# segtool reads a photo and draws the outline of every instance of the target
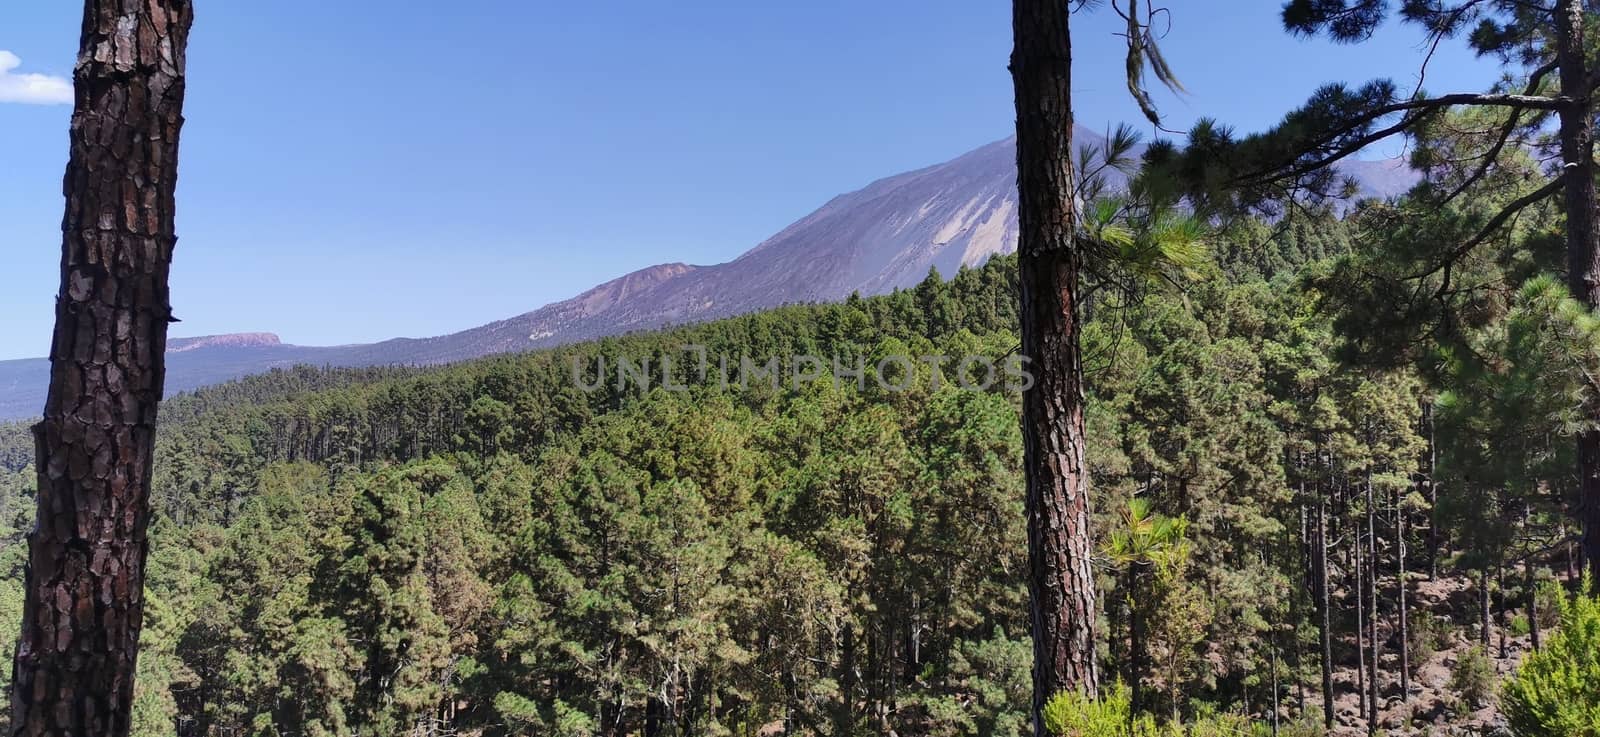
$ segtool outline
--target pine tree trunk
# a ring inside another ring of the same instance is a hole
[[[1104,605],[1106,618],[1108,660],[1116,670],[1117,676],[1125,682],[1130,681],[1131,663],[1130,653],[1133,640],[1133,630],[1129,608],[1129,586],[1127,582],[1128,576],[1123,575],[1115,596],[1107,595]]]
[[[1128,574],[1128,595],[1133,603],[1130,607],[1130,660],[1128,678],[1130,690],[1130,710],[1132,715],[1140,714],[1145,707],[1143,696],[1143,676],[1147,668],[1144,617],[1144,609],[1140,605],[1139,574],[1135,564],[1131,564]]]
[[[1496,587],[1498,592],[1497,603],[1497,620],[1499,624],[1498,641],[1499,659],[1505,659],[1509,657],[1507,634],[1509,629],[1508,616],[1508,605],[1504,580],[1504,562],[1499,560],[1496,564]]]
[[[1593,152],[1594,128],[1594,108],[1585,56],[1585,13],[1583,0],[1559,0],[1556,7],[1557,61],[1560,67],[1560,92],[1576,101],[1559,111],[1559,138],[1566,178],[1563,188],[1570,290],[1575,298],[1592,309],[1600,306],[1600,222],[1600,206],[1597,201]],[[1590,430],[1578,436],[1583,557],[1590,571],[1600,577],[1600,431]]]
[[[1486,655],[1491,641],[1490,603],[1489,576],[1488,567],[1486,563],[1480,572],[1479,588],[1480,620],[1480,643]]]
[[[1353,581],[1351,583],[1356,595],[1356,646],[1358,658],[1357,688],[1359,696],[1358,703],[1358,711],[1365,720],[1368,714],[1368,687],[1369,677],[1366,616],[1366,593],[1365,576],[1359,521],[1352,524],[1353,553],[1352,558]],[[1373,725],[1369,722],[1367,731],[1371,734]]]
[[[1367,619],[1368,641],[1371,654],[1368,687],[1368,733],[1376,733],[1379,707],[1378,671],[1382,648],[1378,635],[1378,567],[1375,494],[1370,467],[1365,479],[1365,490],[1368,564],[1365,569],[1367,593],[1366,599],[1369,609]]]
[[[1429,399],[1423,403],[1423,413],[1427,436],[1427,493],[1429,525],[1427,536],[1429,577],[1429,581],[1438,579],[1438,564],[1443,543],[1440,533],[1440,526],[1436,510],[1438,497],[1437,480],[1437,446],[1435,437],[1434,412],[1433,401]]]
[[[843,627],[840,666],[842,673],[840,678],[841,692],[838,707],[834,715],[835,734],[851,734],[856,720],[856,711],[859,677],[858,649],[854,625],[848,623]]]
[[[1538,599],[1535,573],[1531,556],[1524,557],[1524,573],[1527,601],[1528,617],[1532,649],[1536,651],[1541,648],[1541,631],[1539,621]]]
[[[1399,664],[1401,691],[1400,697],[1402,705],[1409,701],[1410,675],[1408,588],[1406,557],[1404,498],[1400,490],[1396,489],[1394,497],[1394,518],[1396,569],[1396,590],[1398,613]]]
[[[42,421],[34,429],[38,451],[37,525],[30,534],[23,624],[14,662],[12,731],[18,735],[122,736],[128,734],[142,605],[149,490],[157,411],[164,384],[164,355],[169,317],[168,274],[174,245],[174,198],[186,44],[193,12],[187,0],[88,0],[75,73],[75,105],[70,128],[70,155],[66,173],[62,268],[51,357],[51,381]]]
[[[1302,643],[1298,634],[1298,626],[1291,631],[1291,641],[1293,657],[1293,669],[1296,700],[1295,712],[1298,717],[1303,716],[1307,708],[1306,686],[1304,676]],[[1297,623],[1303,621],[1296,616],[1292,621]]]
[[[1098,679],[1094,637],[1096,606],[1084,437],[1084,407],[1077,298],[1080,258],[1074,239],[1077,220],[1072,146],[1070,4],[1053,0],[1014,0],[1014,50],[1010,65],[1014,80],[1017,120],[1019,215],[1019,278],[1022,354],[1029,359],[1034,384],[1023,393],[1029,560],[1030,609],[1034,646],[1033,703],[1036,734],[1043,734],[1038,712],[1050,695],[1068,688],[1096,692]]]
[[[1332,729],[1335,715],[1332,674],[1331,603],[1328,569],[1327,503],[1322,481],[1318,480],[1316,557],[1319,629],[1321,655],[1321,673],[1324,722],[1325,728]]]
[[[1281,706],[1280,699],[1279,666],[1278,650],[1276,640],[1276,631],[1274,627],[1270,643],[1271,650],[1272,690],[1271,706],[1272,710],[1271,719],[1271,737],[1277,737],[1279,730],[1279,718]]]
[[[1299,624],[1305,621],[1302,609],[1302,600],[1297,596],[1290,601],[1290,639],[1293,657],[1293,679],[1296,696],[1296,717],[1303,716],[1306,709],[1306,686],[1304,677],[1302,643],[1299,634]],[[1305,483],[1303,477],[1299,483],[1299,497],[1301,501],[1298,506],[1299,522],[1300,562],[1307,591],[1314,597],[1316,589],[1314,581],[1309,516],[1305,499]],[[1296,466],[1303,471],[1304,466]]]

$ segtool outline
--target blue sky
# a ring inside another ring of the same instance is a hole
[[[1009,4],[1000,0],[814,0],[810,2],[473,0],[421,5],[366,0],[200,1],[191,41],[173,287],[178,336],[267,330],[300,344],[333,344],[446,333],[537,308],[634,269],[661,262],[715,263],[732,258],[834,196],[880,177],[944,160],[1011,133]],[[1247,131],[1266,127],[1323,81],[1391,76],[1409,87],[1421,57],[1415,28],[1389,26],[1370,44],[1351,48],[1293,39],[1278,29],[1277,0],[1176,0],[1166,49],[1190,94],[1158,98],[1174,128],[1208,115]],[[46,353],[58,276],[62,178],[70,105],[0,103],[0,360]],[[70,78],[82,4],[53,0],[0,7],[0,47],[21,61],[11,69],[0,54],[0,100],[28,74]],[[1115,17],[1104,9],[1075,19],[1075,105],[1080,122],[1095,128],[1140,118],[1122,86]],[[1433,90],[1482,88],[1499,72],[1453,44],[1434,58],[1426,85]]]

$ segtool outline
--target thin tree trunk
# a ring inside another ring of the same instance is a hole
[[[1524,569],[1525,585],[1527,592],[1527,607],[1532,649],[1536,651],[1541,648],[1541,631],[1540,627],[1536,578],[1531,556],[1526,556],[1524,560]]]
[[[1491,639],[1490,606],[1489,573],[1487,564],[1485,564],[1480,572],[1479,588],[1480,600],[1480,643],[1484,650],[1485,654],[1487,654]]]
[[[1178,682],[1177,673],[1176,653],[1170,654],[1167,659],[1166,670],[1168,677],[1168,686],[1169,710],[1171,722],[1176,725],[1181,722],[1181,705],[1183,701],[1181,684]],[[1131,718],[1137,716],[1130,713]]]
[[[1273,691],[1271,702],[1272,707],[1271,722],[1271,733],[1273,737],[1277,737],[1279,731],[1280,701],[1279,665],[1278,649],[1276,639],[1276,630],[1275,627],[1272,634],[1271,649],[1272,686]]]
[[[1356,645],[1358,657],[1358,711],[1365,721],[1369,713],[1368,706],[1368,687],[1369,677],[1366,616],[1366,591],[1361,534],[1361,525],[1356,521],[1352,526],[1352,537],[1353,541],[1352,562],[1354,579],[1351,583],[1356,595]],[[1372,733],[1372,725],[1369,720],[1367,732]]]
[[[841,700],[834,715],[835,734],[850,734],[853,730],[856,714],[857,695],[859,679],[858,674],[858,659],[855,627],[847,623],[843,628],[842,636],[840,666],[842,670],[841,685]]]
[[[1438,564],[1443,543],[1441,538],[1437,510],[1438,491],[1437,486],[1437,448],[1435,436],[1434,411],[1433,399],[1429,398],[1423,403],[1423,414],[1427,436],[1427,493],[1429,525],[1427,535],[1428,557],[1428,573],[1430,582],[1438,578]]]
[[[1497,602],[1497,620],[1499,624],[1498,641],[1498,658],[1503,659],[1509,658],[1507,635],[1509,628],[1507,619],[1508,615],[1508,605],[1504,580],[1504,561],[1496,561],[1496,588],[1498,593]]]
[[[1408,585],[1406,558],[1404,495],[1397,487],[1394,497],[1394,516],[1396,571],[1396,592],[1398,611],[1399,666],[1401,690],[1400,698],[1402,704],[1409,701],[1410,680]]]
[[[1120,575],[1121,580],[1114,596],[1108,594],[1104,603],[1106,619],[1109,661],[1116,670],[1117,676],[1125,682],[1131,681],[1131,659],[1130,654],[1134,637],[1130,608],[1130,588],[1128,575]]]
[[[1297,636],[1292,639],[1294,650],[1294,676],[1296,692],[1296,718],[1303,717],[1307,707],[1307,700],[1305,680],[1303,676],[1303,663],[1302,644]]]
[[[1379,564],[1377,552],[1376,503],[1371,468],[1365,474],[1365,489],[1368,563],[1366,570],[1367,601],[1369,608],[1367,620],[1369,646],[1371,650],[1368,707],[1368,733],[1375,733],[1378,719],[1379,701],[1378,671],[1382,648],[1378,635],[1378,592],[1377,585]]]
[[[87,0],[84,11],[66,175],[61,277],[51,358],[51,382],[42,422],[36,425],[38,522],[30,534],[23,623],[13,668],[12,733],[22,735],[120,736],[128,734],[142,606],[150,479],[158,406],[164,384],[164,355],[169,317],[168,274],[174,245],[174,198],[186,46],[193,11],[188,0]]]
[[[1304,678],[1302,644],[1299,634],[1299,623],[1305,621],[1301,610],[1302,602],[1297,595],[1291,602],[1290,608],[1291,634],[1291,643],[1293,658],[1293,679],[1296,692],[1296,711],[1297,719],[1303,717],[1306,707],[1306,686]],[[1305,497],[1305,484],[1303,476],[1299,483],[1299,497],[1300,545],[1299,549],[1301,566],[1310,594],[1315,595],[1315,578],[1312,573],[1309,518]],[[1303,465],[1300,469],[1303,474]]]
[[[1586,67],[1585,13],[1583,0],[1560,0],[1556,6],[1557,50],[1561,93],[1575,101],[1559,111],[1559,138],[1566,180],[1563,186],[1569,285],[1573,297],[1592,309],[1600,306],[1600,232],[1593,155],[1594,125],[1590,75]],[[1591,573],[1600,576],[1600,431],[1591,430],[1578,435],[1581,519],[1583,534],[1582,553]]]
[[[1328,510],[1325,492],[1320,479],[1317,483],[1318,492],[1317,505],[1317,536],[1316,547],[1317,563],[1319,634],[1321,653],[1321,674],[1324,720],[1325,728],[1332,729],[1335,716],[1332,674],[1331,603],[1328,569],[1327,532],[1327,518]]]
[[[1054,0],[1015,0],[1013,7],[1014,50],[1010,65],[1014,81],[1017,121],[1019,213],[1019,278],[1022,354],[1030,360],[1033,383],[1023,394],[1029,559],[1030,609],[1034,647],[1033,698],[1035,734],[1044,733],[1039,713],[1049,696],[1069,688],[1095,693],[1099,684],[1094,639],[1096,604],[1084,439],[1084,405],[1077,302],[1080,256],[1074,241],[1077,220],[1072,146],[1070,4]]]
[[[1144,617],[1144,610],[1139,604],[1140,599],[1139,584],[1140,578],[1136,562],[1129,565],[1127,580],[1127,595],[1130,601],[1130,638],[1128,680],[1130,688],[1130,716],[1136,717],[1145,707],[1143,696],[1143,676],[1147,668]]]

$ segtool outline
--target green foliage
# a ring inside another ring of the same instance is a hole
[[[1545,579],[1535,584],[1535,596],[1536,606],[1538,610],[1537,623],[1541,630],[1550,630],[1559,625],[1561,615],[1566,598],[1563,588],[1555,580]]]
[[[454,732],[587,735],[644,725],[667,735],[748,733],[782,718],[841,736],[864,722],[866,708],[889,712],[899,729],[1017,735],[1026,733],[1031,650],[1026,633],[1019,422],[1015,400],[998,391],[961,391],[917,366],[914,388],[903,395],[850,384],[732,388],[689,374],[687,392],[573,388],[571,358],[664,356],[691,342],[727,355],[1005,355],[1014,345],[1013,260],[1004,259],[881,298],[784,309],[729,321],[433,370],[276,372],[173,399],[164,407],[135,731],[140,734],[221,733],[334,735]],[[20,616],[21,521],[0,550],[14,565],[0,581],[0,615]],[[0,475],[0,523],[30,511],[31,468]]]
[[[1307,717],[1280,725],[1278,732],[1278,737],[1324,737],[1326,729],[1321,721],[1315,718]],[[1258,735],[1264,734],[1271,735],[1270,725],[1258,725],[1256,731]]]
[[[957,702],[957,711],[972,722],[972,728],[961,733],[1007,735],[1028,733],[1032,727],[1028,705],[1031,699],[1032,642],[1026,635],[1013,639],[998,629],[990,639],[964,642],[959,645],[951,671],[953,676],[963,680],[959,690],[972,692],[977,697],[974,702],[963,705]],[[941,723],[935,716],[931,721]]]
[[[1452,388],[1437,399],[1437,421],[1441,436],[1440,468],[1444,492],[1439,501],[1439,518],[1466,542],[1464,565],[1482,568],[1503,559],[1520,545],[1535,548],[1560,535],[1561,500],[1577,493],[1571,478],[1575,461],[1573,436],[1592,428],[1600,400],[1590,379],[1600,364],[1600,319],[1567,295],[1565,287],[1549,277],[1535,277],[1519,288],[1504,314],[1463,338],[1461,347],[1441,349],[1442,373]]]
[[[682,343],[704,345],[710,355],[985,355],[997,360],[1015,348],[1014,259],[1007,257],[883,297],[781,309],[709,324],[422,371],[344,375],[341,370],[279,373],[173,399],[159,438],[153,560],[174,557],[150,587],[175,605],[171,671],[156,677],[176,699],[178,718],[202,730],[320,734],[446,728],[501,734],[599,731],[652,719],[665,734],[741,732],[784,719],[817,735],[846,735],[881,715],[903,733],[1025,735],[1029,684],[1020,426],[1015,396],[951,387],[949,365],[937,390],[924,363],[908,393],[844,383],[741,388],[685,373],[686,391],[574,387],[573,362],[680,355]],[[1100,527],[1108,530],[1120,504],[1138,497],[1141,517],[1183,535],[1140,548],[1141,645],[1168,707],[1181,710],[1191,689],[1235,689],[1263,667],[1262,637],[1292,591],[1285,572],[1260,554],[1282,540],[1294,508],[1284,482],[1284,434],[1273,404],[1288,393],[1277,357],[1304,348],[1294,300],[1259,285],[1204,279],[1188,295],[1152,294],[1133,307],[1097,309],[1086,339],[1098,356],[1089,407]],[[1220,666],[1201,657],[1201,643],[1225,656]]]
[[[1168,517],[1152,513],[1149,499],[1138,498],[1130,500],[1118,514],[1121,523],[1111,530],[1105,552],[1114,563],[1132,567],[1149,566],[1160,572],[1181,564],[1189,556],[1189,547],[1185,538],[1188,525],[1186,519]]]
[[[1077,691],[1065,691],[1057,694],[1046,702],[1042,715],[1046,732],[1055,737],[1156,737],[1160,732],[1155,720],[1147,715],[1136,716],[1131,713],[1129,688],[1119,682],[1103,697],[1095,698]]]
[[[1512,635],[1520,637],[1529,635],[1531,631],[1531,625],[1530,620],[1526,614],[1519,614],[1512,617],[1509,625],[1509,629]]]
[[[33,435],[28,423],[20,422],[0,423],[0,475],[7,471],[18,472],[30,466],[36,458]]]
[[[1487,706],[1495,691],[1495,675],[1494,664],[1481,646],[1475,646],[1462,653],[1452,671],[1449,686],[1465,703],[1475,708]]]
[[[1181,707],[1181,686],[1196,659],[1194,649],[1205,633],[1210,617],[1197,586],[1186,579],[1192,551],[1187,535],[1188,521],[1152,513],[1149,499],[1135,498],[1117,513],[1117,523],[1108,533],[1103,555],[1122,569],[1127,593],[1124,605],[1130,614],[1129,643],[1132,659],[1127,669],[1134,689],[1141,689],[1147,676],[1143,669],[1149,664],[1168,686],[1168,700],[1175,715]]]
[[[1409,639],[1409,653],[1414,676],[1437,653],[1449,646],[1451,629],[1448,619],[1429,611],[1411,611],[1407,634]]]
[[[752,735],[781,723],[789,734],[830,737],[870,733],[1020,737],[1031,732],[1022,445],[1017,397],[1000,387],[972,392],[950,385],[955,366],[917,363],[905,393],[845,381],[741,388],[688,370],[681,344],[703,345],[711,356],[807,354],[873,361],[892,354],[1005,357],[1016,349],[1013,257],[887,295],[780,309],[718,322],[423,370],[288,370],[174,398],[162,410],[135,731],[146,734],[394,734],[398,733]],[[1154,213],[1148,202],[1102,212],[1097,240],[1117,246],[1084,306],[1088,455],[1103,598],[1105,671],[1131,685],[1057,715],[1155,735],[1244,735],[1255,729],[1235,713],[1266,714],[1274,675],[1282,690],[1317,683],[1316,615],[1305,543],[1319,498],[1330,510],[1329,539],[1357,540],[1370,481],[1378,511],[1425,523],[1430,511],[1416,481],[1428,387],[1419,371],[1352,370],[1336,361],[1342,341],[1310,283],[1283,272],[1352,250],[1350,224],[1330,219],[1273,230],[1255,223],[1205,237],[1211,257],[1166,246],[1195,242],[1192,230],[1166,245],[1137,243]],[[1546,294],[1531,291],[1512,326],[1510,305],[1480,322],[1471,338],[1493,360],[1431,375],[1455,391],[1440,410],[1439,449],[1454,469],[1491,468],[1516,484],[1438,486],[1441,527],[1490,553],[1562,530],[1549,508],[1472,510],[1481,495],[1558,488],[1554,461],[1526,470],[1484,454],[1479,434],[1524,427],[1480,394],[1543,372],[1565,378],[1554,326],[1538,322]],[[32,511],[32,470],[19,450],[17,468],[0,471],[0,617],[20,616],[22,535]],[[650,359],[654,387],[576,389],[573,372],[592,385],[600,358]],[[1439,644],[1427,612],[1415,612],[1413,662]],[[1503,356],[1510,335],[1526,335],[1542,357]],[[1354,616],[1347,596],[1333,601],[1336,638]],[[686,391],[660,389],[665,355]],[[1565,443],[1518,437],[1519,448],[1554,452]],[[1192,274],[1182,295],[1150,284]],[[1555,413],[1560,403],[1532,391],[1528,406]],[[1425,540],[1408,522],[1408,549]]]
[[[1560,608],[1560,628],[1545,641],[1543,648],[1528,655],[1512,678],[1505,683],[1502,694],[1502,706],[1514,733],[1520,737],[1594,737],[1600,734],[1600,598],[1586,592],[1563,601]],[[1592,585],[1586,580],[1584,590],[1592,592]]]
[[[1097,699],[1072,690],[1058,693],[1046,702],[1042,715],[1046,733],[1055,737],[1247,737],[1258,732],[1248,718],[1235,714],[1203,713],[1184,723],[1174,722],[1162,725],[1149,715],[1133,714],[1131,708],[1131,691],[1119,681]]]

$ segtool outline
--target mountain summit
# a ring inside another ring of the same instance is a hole
[[[499,323],[436,339],[450,345],[450,357],[474,353],[478,346],[502,346],[502,332],[527,337],[523,347],[541,347],[663,325],[720,318],[790,303],[842,300],[852,293],[877,294],[916,284],[933,266],[950,275],[963,264],[976,265],[993,255],[1016,249],[1015,141],[1006,138],[942,164],[878,180],[861,189],[838,197],[728,263],[694,267],[677,264],[651,267],[601,285],[578,296]]]
[[[672,262],[638,270],[534,311],[453,334],[423,339],[396,339],[368,345],[309,347],[282,344],[273,334],[257,333],[172,340],[169,345],[167,388],[169,394],[275,368],[299,364],[347,366],[445,363],[496,353],[536,349],[631,331],[720,318],[791,303],[841,300],[853,293],[877,294],[916,284],[934,267],[947,274],[1017,248],[1015,138],[1006,138],[933,166],[884,178],[836,198],[729,262],[704,267]],[[0,419],[27,417],[42,408],[49,370],[44,358],[0,362]],[[1364,197],[1400,194],[1418,179],[1416,173],[1397,162],[1351,162],[1344,170],[1359,180]],[[1080,127],[1074,132],[1079,145],[1100,146],[1105,137]]]
[[[281,345],[281,341],[277,335],[270,333],[237,333],[230,334],[168,339],[167,352],[172,353],[218,347],[252,347]]]

